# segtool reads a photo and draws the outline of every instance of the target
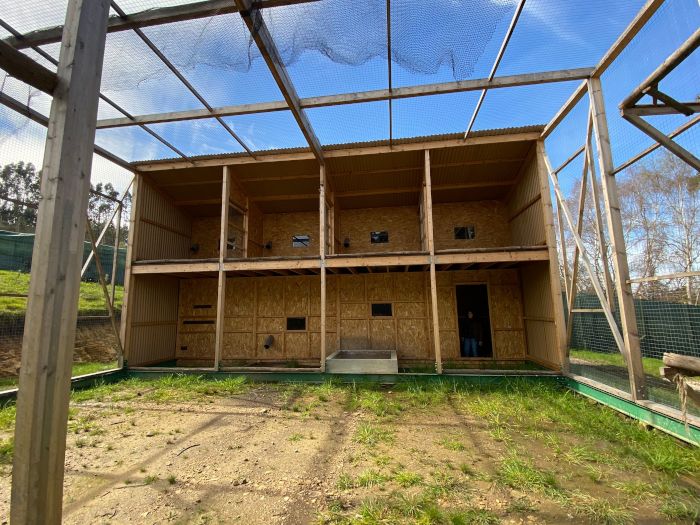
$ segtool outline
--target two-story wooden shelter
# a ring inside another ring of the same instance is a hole
[[[435,365],[436,369],[497,368],[527,361],[551,369],[560,369],[565,349],[565,331],[550,197],[539,127],[475,132],[466,140],[460,135],[434,136],[388,142],[352,144],[324,149],[325,164],[321,168],[309,149],[274,151],[255,154],[197,158],[192,161],[169,160],[138,164],[133,208],[124,319],[125,359],[128,367],[160,365],[228,369],[247,367],[325,368],[326,358],[339,350],[393,350],[403,370]],[[464,321],[471,311],[481,330],[477,351],[463,356]]]

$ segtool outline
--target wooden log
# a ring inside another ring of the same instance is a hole
[[[698,357],[689,356],[672,353],[663,353],[663,363],[667,366],[683,370],[684,375],[700,376],[700,358]]]
[[[79,294],[80,276],[96,121],[109,6],[109,0],[70,0],[60,54],[57,86],[53,94],[42,173],[41,191],[23,344],[15,432],[10,521],[19,524],[60,524],[63,498],[63,481],[70,384]]]

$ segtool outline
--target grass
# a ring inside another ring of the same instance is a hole
[[[618,352],[612,353],[605,353],[581,349],[570,349],[570,357],[579,359],[594,363],[621,367],[626,368],[623,356]],[[643,357],[642,360],[644,370],[646,374],[656,377],[660,377],[659,368],[663,366],[663,361],[660,359],[647,357]]]
[[[538,469],[530,461],[519,458],[514,454],[502,460],[497,473],[497,480],[505,485],[519,490],[528,491],[550,492],[558,488],[557,482],[555,476],[550,472]]]
[[[380,443],[392,443],[394,440],[394,435],[391,431],[374,426],[368,423],[361,423],[358,427],[353,438],[355,442],[372,447],[376,446]]]
[[[20,297],[3,297],[2,294],[13,294],[24,295],[28,294],[30,273],[26,273],[7,270],[0,270],[0,317],[22,317],[26,310],[26,298]],[[79,315],[97,315],[104,314],[106,310],[102,288],[99,283],[81,282],[80,288]],[[115,309],[120,311],[123,295],[123,286],[118,285],[115,289]]]
[[[72,369],[72,377],[108,370],[116,368],[116,363],[114,362],[103,363],[93,362],[84,362],[80,363],[74,363]],[[4,378],[0,380],[0,390],[7,388],[15,388],[18,383],[18,378]]]

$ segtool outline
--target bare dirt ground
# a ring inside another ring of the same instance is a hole
[[[572,413],[602,410],[578,398],[550,413],[562,415],[557,422],[538,416],[537,398],[515,393],[463,392],[385,389],[356,391],[349,386],[237,385],[226,390],[211,390],[200,381],[172,386],[129,381],[122,386],[109,386],[75,394],[69,424],[64,501],[64,521],[69,524],[186,523],[298,524],[309,523],[514,523],[693,523],[698,507],[698,452],[654,431],[653,438],[662,441],[660,463],[676,465],[671,472],[624,448],[645,445],[629,441],[650,432],[612,413],[581,424],[603,426],[592,434],[568,421]],[[0,517],[9,515],[10,465],[5,466],[0,479]],[[6,427],[0,437],[8,440],[12,430]],[[575,397],[557,390],[546,395]]]

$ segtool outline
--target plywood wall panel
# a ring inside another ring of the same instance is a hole
[[[217,258],[219,255],[219,245],[221,222],[219,217],[192,218],[192,236],[191,241],[192,245],[198,245],[197,251],[191,251],[191,257],[194,259],[211,258]]]
[[[341,303],[358,302],[364,302],[366,298],[365,295],[365,281],[362,276],[344,275],[337,277],[339,288],[340,286],[340,299]]]
[[[256,280],[245,278],[227,278],[226,283],[225,310],[225,316],[229,317],[238,316],[251,316],[255,310],[255,292]]]
[[[286,359],[297,359],[309,357],[309,334],[305,332],[286,332],[284,335],[284,353]]]
[[[528,354],[540,363],[549,365],[553,367],[558,367],[559,358],[557,354],[556,339],[556,331],[552,298],[550,287],[550,276],[548,262],[526,264],[520,269],[521,274],[523,295],[523,307],[526,321],[525,322]]]
[[[387,320],[374,318],[369,320],[370,338],[370,348],[375,349],[396,349],[396,330],[395,321],[392,319]]]
[[[366,293],[368,301],[373,302],[390,302],[395,296],[394,284],[395,278],[394,274],[384,273],[382,274],[369,274],[365,276]]]
[[[176,358],[180,359],[200,359],[213,358],[214,341],[215,335],[213,332],[209,333],[185,333],[179,332],[177,340]]]
[[[309,309],[310,281],[307,279],[293,279],[285,279],[285,292],[284,296],[285,306],[285,316],[290,317],[303,317],[309,315]],[[320,298],[320,287],[319,285],[318,293]]]
[[[180,307],[179,311],[181,317],[216,317],[217,295],[217,280],[205,278],[203,279],[183,279],[180,283],[180,293],[179,297]]]
[[[436,250],[447,249],[461,249],[491,247],[500,247],[512,245],[510,231],[507,219],[508,215],[508,210],[505,204],[499,201],[494,200],[490,201],[481,201],[437,204],[433,204],[433,217],[435,246]],[[454,239],[454,227],[474,226],[476,235],[472,240]]]
[[[263,257],[263,214],[255,204],[251,202],[248,209],[248,257]]]
[[[397,354],[404,359],[432,359],[431,350],[429,323],[427,319],[397,319]]]
[[[222,359],[254,359],[256,354],[255,339],[253,332],[239,333],[225,333],[223,338]]]
[[[369,337],[369,325],[367,319],[358,320],[352,319],[342,319],[340,323],[341,343],[341,349],[366,349],[371,348]]]
[[[409,302],[399,302],[393,304],[394,312],[394,316],[398,318],[421,318],[427,316],[425,302],[407,303]]]
[[[414,206],[356,209],[349,209],[341,210],[339,214],[341,247],[339,253],[364,253],[398,251],[421,251],[419,210],[417,204]],[[373,231],[389,231],[389,243],[383,244],[371,244],[369,234]],[[346,238],[350,240],[349,248],[342,247],[342,243]]]
[[[292,213],[263,214],[263,221],[262,244],[271,243],[271,249],[264,249],[261,256],[317,256],[319,252],[319,217],[318,212],[296,212]],[[292,239],[293,235],[309,235],[310,239],[309,246],[298,248],[292,247]]]
[[[283,278],[267,277],[262,277],[257,282],[257,314],[260,316],[284,316],[284,298],[285,284]]]

